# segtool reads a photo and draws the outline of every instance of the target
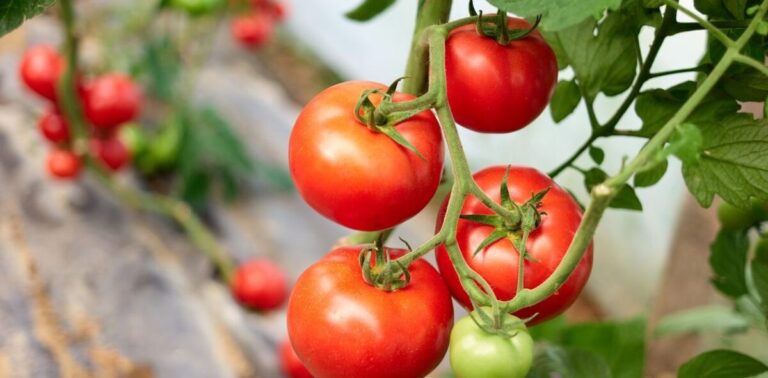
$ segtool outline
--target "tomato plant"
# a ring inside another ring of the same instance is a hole
[[[81,166],[80,158],[72,152],[68,150],[55,148],[49,152],[46,163],[49,172],[52,176],[63,179],[71,179],[77,177],[79,174]]]
[[[520,39],[514,40],[505,45],[499,43],[494,39],[480,34],[475,25],[466,25],[453,30],[446,41],[445,71],[448,99],[455,121],[465,127],[475,131],[487,133],[505,133],[520,129],[528,125],[545,109],[553,92],[557,79],[557,62],[554,54],[537,30]],[[531,26],[525,19],[509,18],[508,27],[516,29],[528,30]]]
[[[720,204],[717,211],[718,218],[722,227],[727,229],[736,230],[741,230],[749,228],[756,225],[762,221],[768,220],[768,203],[762,203],[755,201],[746,209],[739,208],[725,202]]]
[[[289,140],[289,168],[297,189],[310,206],[326,217],[346,227],[361,230],[380,230],[394,226],[408,219],[423,209],[435,193],[441,177],[443,162],[443,146],[439,125],[431,112],[422,112],[393,127],[419,152],[421,156],[397,143],[383,132],[376,132],[357,120],[353,110],[363,91],[373,88],[384,90],[384,85],[370,82],[353,81],[335,85],[318,94],[302,111],[295,123]],[[403,94],[394,94],[394,102],[405,101],[413,97]],[[371,102],[381,102],[381,96],[371,95]]]
[[[294,351],[289,339],[285,339],[280,343],[279,350],[280,365],[283,373],[287,378],[312,378],[311,374],[303,364]]]
[[[142,103],[142,94],[140,88],[127,76],[117,73],[113,73],[96,78],[85,86],[83,94],[83,105],[85,116],[95,127],[107,129],[113,128],[135,119],[139,114]]]
[[[56,101],[57,96],[56,89],[56,85],[65,68],[65,61],[58,51],[51,46],[47,45],[38,45],[30,48],[25,52],[21,60],[19,68],[20,77],[27,87],[39,95],[51,101]]]
[[[278,265],[266,259],[256,259],[245,263],[239,266],[236,271],[231,286],[232,293],[236,300],[243,305],[249,308],[257,310],[272,310],[282,305],[286,298],[288,292],[286,275]]]
[[[409,265],[410,281],[405,288],[393,291],[382,290],[367,283],[361,274],[359,258],[361,246],[337,248],[306,270],[298,279],[289,299],[287,319],[289,336],[296,353],[311,373],[318,378],[331,377],[422,377],[434,369],[446,353],[453,316],[453,309],[448,291],[436,270],[424,260],[418,260]],[[386,248],[386,252],[395,258],[406,251]]]
[[[457,378],[525,378],[533,363],[533,353],[534,345],[533,340],[521,320],[511,315],[505,315],[503,322],[508,323],[517,323],[517,325],[500,333],[491,333],[479,327],[475,320],[469,316],[463,317],[456,323],[451,331],[449,353],[451,366]],[[476,317],[477,309],[472,315]]]
[[[41,116],[38,123],[38,127],[44,137],[49,141],[53,143],[63,143],[69,141],[70,137],[70,131],[67,123],[63,116],[54,109],[49,109]]]
[[[524,288],[534,288],[546,280],[559,265],[565,254],[581,221],[581,210],[570,194],[545,175],[532,168],[524,167],[510,167],[508,174],[510,178],[507,183],[510,199],[521,204],[528,201],[533,193],[548,189],[537,209],[541,214],[540,224],[531,232],[527,240],[526,247],[529,257],[524,259]],[[456,236],[457,244],[469,266],[487,280],[497,296],[503,300],[512,299],[516,295],[520,258],[514,240],[522,236],[513,231],[504,233],[504,237],[478,251],[478,246],[498,229],[489,225],[462,219],[457,223]],[[535,324],[549,319],[561,313],[573,303],[587,282],[592,267],[592,246],[590,246],[568,279],[556,292],[540,303],[515,313],[518,317],[525,318],[536,315],[528,324]],[[471,309],[473,304],[461,284],[444,245],[437,248],[436,258],[441,272],[452,293],[463,306]],[[499,189],[507,169],[501,165],[480,170],[472,176],[483,191],[497,202],[501,202]],[[475,197],[468,197],[461,209],[461,214],[490,215],[494,213]],[[438,229],[443,225],[448,199],[446,199],[438,216],[437,225]]]

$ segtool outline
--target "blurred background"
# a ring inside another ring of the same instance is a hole
[[[25,89],[17,75],[20,58],[28,47],[42,43],[60,47],[62,34],[55,7],[0,40],[0,182],[5,183],[0,195],[0,377],[80,376],[181,377],[280,377],[275,348],[285,337],[284,310],[253,314],[238,307],[206,259],[168,219],[131,210],[87,175],[76,181],[51,180],[45,169],[46,146],[36,129],[37,119],[49,106]],[[82,34],[81,59],[88,75],[112,71],[132,73],[150,98],[137,123],[146,140],[176,152],[164,162],[139,162],[114,176],[121,183],[176,196],[192,204],[237,262],[262,256],[278,263],[292,280],[349,232],[313,212],[291,188],[287,170],[287,142],[291,126],[303,104],[324,88],[341,80],[360,79],[389,83],[404,72],[417,1],[400,1],[370,23],[356,23],[343,17],[359,0],[285,2],[285,19],[263,43],[242,42],[231,33],[231,17],[191,16],[170,10],[154,18],[156,1],[114,1],[78,0],[78,31]],[[684,187],[678,160],[671,159],[669,172],[657,186],[637,190],[645,211],[608,210],[595,237],[595,263],[587,290],[565,317],[570,321],[647,318],[649,325],[666,313],[719,301],[708,284],[707,251],[718,227],[711,211],[699,209]],[[547,172],[563,162],[589,135],[586,111],[581,105],[572,116],[556,125],[547,110],[530,127],[510,135],[486,135],[460,129],[473,170],[496,164],[524,164]],[[694,335],[651,341],[647,347],[649,376],[663,376],[712,342]],[[705,40],[704,33],[689,33],[666,40],[656,66],[659,71],[697,65]],[[398,229],[396,235],[416,245],[432,235],[437,204],[433,205]],[[618,170],[624,156],[636,154],[643,140],[612,138],[597,143],[606,151],[606,170]],[[557,181],[586,201],[581,174],[566,171]],[[604,119],[620,104],[621,97],[597,99],[598,118]],[[694,75],[690,73],[654,79],[645,88],[669,86]],[[624,128],[639,128],[640,122],[631,111],[621,122]],[[645,53],[653,35],[650,29],[641,32],[641,47]],[[452,18],[466,16],[465,5],[457,1]],[[477,8],[491,11],[487,2],[476,1]],[[444,376],[444,366],[434,376]]]

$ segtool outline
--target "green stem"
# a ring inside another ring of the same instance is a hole
[[[425,92],[428,86],[429,69],[428,60],[429,53],[427,44],[422,35],[424,30],[433,25],[443,24],[448,20],[450,11],[452,4],[452,0],[421,0],[417,13],[415,29],[413,34],[411,47],[405,73],[406,79],[403,85],[403,91],[410,94],[419,95]]]
[[[75,31],[75,17],[73,5],[73,0],[61,0],[61,14],[65,35],[64,52],[67,66],[57,88],[58,96],[61,102],[63,111],[68,122],[73,128],[75,147],[85,160],[87,169],[93,174],[114,194],[124,202],[133,207],[171,217],[180,224],[195,245],[205,253],[217,267],[225,281],[229,283],[233,277],[234,265],[229,256],[220,245],[211,232],[189,207],[186,203],[177,199],[160,195],[141,192],[118,185],[105,170],[88,152],[88,145],[87,124],[83,115],[76,89],[76,76],[78,57],[78,41]]]
[[[686,7],[680,4],[673,0],[663,0],[665,4],[669,7],[674,8],[682,12],[688,16],[694,19],[697,23],[703,27],[711,34],[722,43],[727,47],[731,47],[734,45],[734,41],[732,40],[724,33],[717,27],[708,21]]]
[[[719,29],[745,29],[748,25],[748,20],[710,20],[710,25],[711,24]],[[675,35],[681,33],[701,30],[705,30],[704,26],[696,22],[692,22],[688,23],[676,23],[670,30],[669,35]]]
[[[581,155],[585,151],[601,136],[593,132],[590,136],[568,159],[553,170],[548,173],[549,177],[555,178],[567,168],[571,166]]]
[[[740,54],[734,57],[734,61],[750,66],[760,71],[763,75],[768,76],[768,68],[762,63],[758,61],[751,57]]]

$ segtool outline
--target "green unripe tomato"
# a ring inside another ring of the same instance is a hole
[[[533,361],[534,342],[524,325],[520,324],[513,336],[509,336],[488,333],[479,327],[471,317],[465,316],[455,324],[450,335],[449,356],[451,366],[457,378],[524,378],[531,368]],[[518,320],[513,315],[506,315],[510,317],[504,322]]]
[[[742,209],[725,202],[721,203],[717,212],[722,228],[732,230],[742,230],[747,229],[763,221],[768,220],[768,209],[766,204],[755,201],[753,201],[751,207],[747,209]]]
[[[208,14],[213,12],[217,9],[223,4],[222,0],[171,0],[170,3],[174,8],[182,10],[193,16],[198,16]]]
[[[150,144],[148,153],[155,164],[160,167],[165,168],[170,167],[176,164],[181,147],[183,135],[183,126],[180,120],[174,117],[168,120],[163,126],[157,135]]]
[[[128,124],[120,128],[119,134],[119,138],[127,148],[132,158],[135,158],[146,153],[148,146],[147,138],[139,126],[134,124]]]

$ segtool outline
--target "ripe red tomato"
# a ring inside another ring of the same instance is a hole
[[[260,47],[270,40],[274,30],[274,26],[272,18],[268,15],[263,13],[257,13],[238,17],[232,21],[230,30],[234,39],[244,46],[252,48]]]
[[[311,207],[328,218],[347,227],[360,230],[379,230],[392,227],[415,215],[425,207],[438,188],[443,166],[443,152],[442,137],[438,123],[431,111],[424,111],[395,126],[398,132],[420,152],[424,158],[401,146],[384,134],[373,131],[354,117],[354,108],[363,91],[372,88],[386,89],[382,84],[363,81],[351,81],[335,85],[323,91],[307,104],[296,121],[289,140],[289,162],[291,174],[299,192]],[[394,101],[410,100],[412,96],[396,93]],[[379,103],[382,96],[370,95],[372,102]]]
[[[38,45],[30,48],[25,52],[21,60],[19,71],[22,81],[34,92],[52,101],[56,101],[57,96],[56,91],[57,84],[60,77],[63,73],[66,65],[64,59],[55,48],[48,45]]]
[[[70,130],[66,119],[54,109],[49,109],[40,117],[38,124],[38,128],[47,140],[53,143],[61,143],[69,141],[70,137]]]
[[[281,369],[285,376],[289,378],[313,378],[310,372],[306,368],[296,354],[289,340],[287,339],[280,344],[279,353]]]
[[[505,46],[499,44],[492,38],[485,37],[477,33],[474,25],[466,25],[451,32],[446,42],[446,59],[445,64],[448,101],[456,122],[472,130],[487,133],[505,133],[523,128],[536,118],[545,108],[553,92],[557,79],[558,70],[555,55],[538,31],[534,31],[524,38],[513,41]],[[522,19],[510,18],[507,23],[511,28],[522,29],[530,28],[530,24]]]
[[[285,4],[281,2],[276,2],[271,4],[271,6],[269,10],[274,18],[274,19],[278,21],[282,21],[286,18],[287,14],[287,10]]]
[[[77,177],[79,174],[81,166],[80,158],[71,151],[63,149],[54,149],[49,152],[47,160],[47,167],[50,174],[55,177],[65,179],[69,179]]]
[[[338,247],[305,271],[297,281],[289,299],[287,318],[290,340],[298,356],[311,373],[318,378],[334,377],[399,378],[422,377],[434,369],[446,353],[453,319],[453,309],[449,293],[436,270],[425,260],[419,259],[408,267],[412,279],[406,288],[390,292],[375,288],[364,281],[358,257],[362,246]],[[399,256],[404,250],[388,249],[392,256]]]
[[[97,128],[112,128],[136,118],[139,114],[143,98],[141,90],[130,77],[117,73],[113,73],[96,78],[83,89],[83,105],[86,118]]]
[[[231,284],[231,290],[233,295],[240,304],[256,310],[270,310],[279,307],[285,300],[287,296],[287,280],[286,276],[279,266],[269,260],[263,259],[256,259],[248,262],[239,266],[236,271],[234,278]]]
[[[559,264],[568,248],[580,223],[582,215],[581,209],[570,194],[545,175],[532,168],[524,167],[510,167],[508,187],[511,200],[524,204],[532,195],[546,188],[551,188],[542,201],[539,210],[542,214],[540,224],[529,236],[526,246],[528,252],[535,261],[525,261],[524,276],[524,288],[534,288],[547,279]],[[468,265],[486,279],[499,299],[506,300],[513,298],[516,292],[518,271],[518,252],[509,239],[505,238],[492,244],[473,257],[476,248],[493,231],[493,227],[478,223],[459,219],[457,227],[457,243]],[[551,318],[561,313],[573,303],[587,282],[592,267],[592,245],[590,245],[571,276],[552,296],[537,304],[514,313],[518,318],[526,318],[539,313],[528,325],[533,325]],[[461,286],[458,277],[445,248],[442,244],[435,253],[438,266],[454,297],[466,308],[472,307],[468,296]],[[483,191],[496,201],[500,202],[500,184],[507,167],[493,166],[475,173],[473,177]],[[461,214],[493,214],[491,210],[471,195],[463,204]],[[448,199],[447,198],[437,218],[437,228],[441,227]]]
[[[95,156],[108,168],[113,171],[117,171],[124,167],[130,160],[130,152],[122,141],[117,136],[111,136],[104,139],[97,139],[95,138],[91,140],[91,149]]]

